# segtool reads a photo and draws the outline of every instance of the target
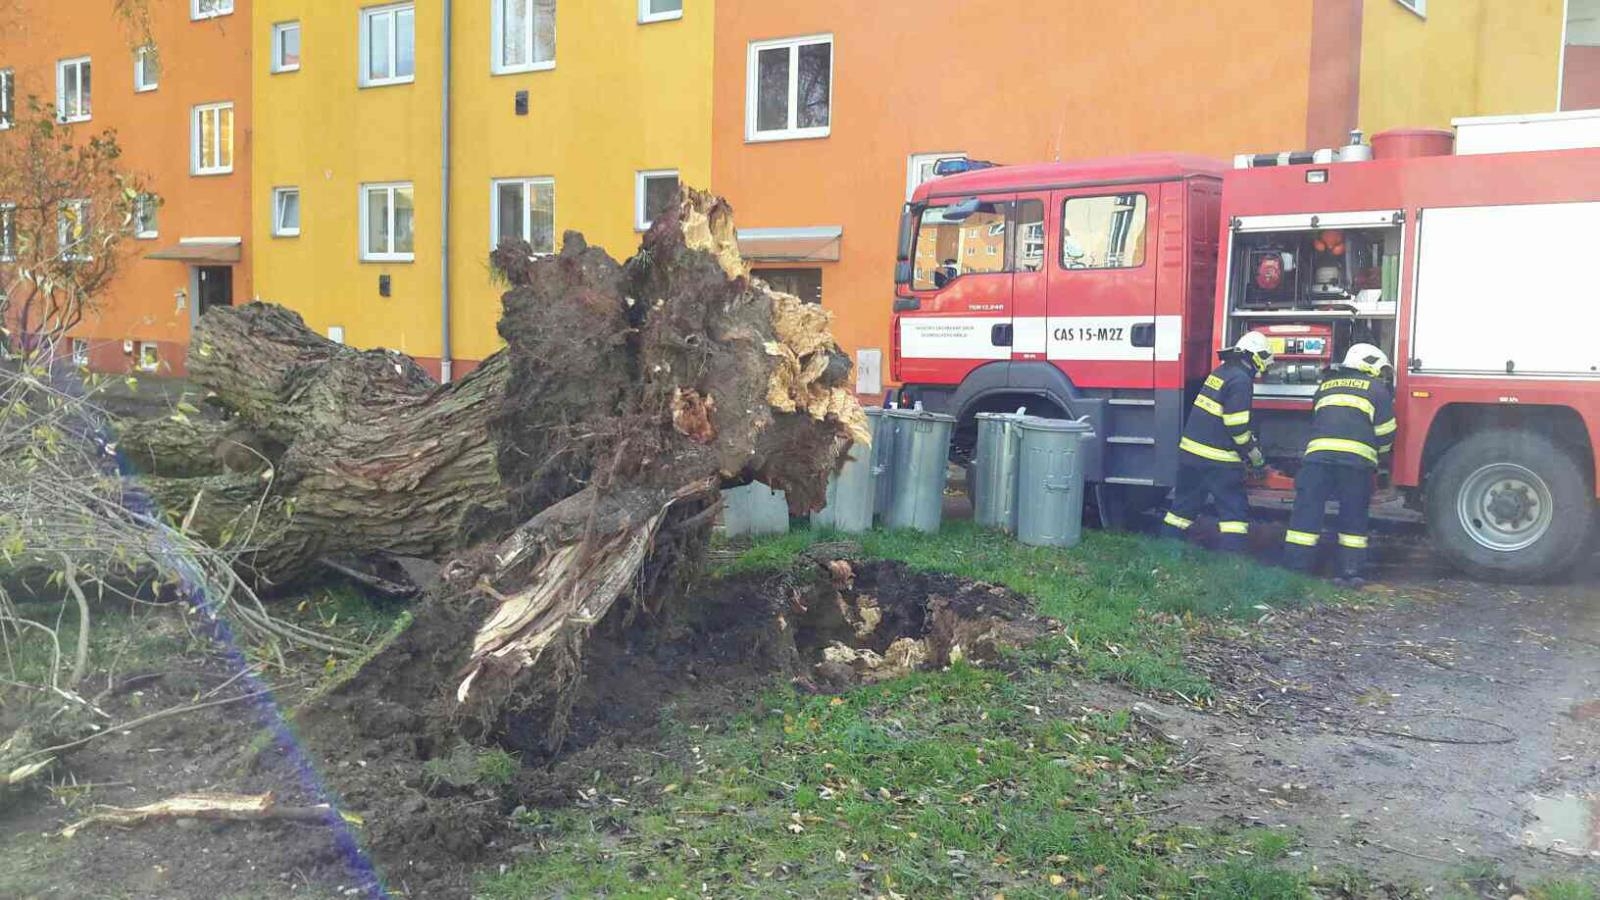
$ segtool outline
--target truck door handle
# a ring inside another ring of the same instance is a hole
[[[1142,348],[1153,348],[1155,344],[1155,338],[1156,322],[1141,322],[1133,325],[1130,330],[1130,339],[1132,346]]]
[[[1013,325],[1009,323],[994,325],[991,330],[991,337],[992,345],[998,347],[1010,347],[1013,343]]]

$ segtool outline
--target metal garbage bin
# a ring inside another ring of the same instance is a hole
[[[891,528],[909,528],[931,533],[938,531],[942,518],[944,492],[948,475],[948,457],[955,420],[952,416],[918,410],[889,410],[884,418],[893,424],[893,493],[886,524]]]
[[[872,437],[871,464],[874,476],[874,513],[881,519],[887,518],[893,492],[893,424],[886,416],[886,409],[879,407],[870,407],[865,410],[867,414]]]
[[[981,527],[998,529],[1008,534],[1015,534],[1017,518],[1016,505],[1020,434],[1016,423],[1026,416],[1021,410],[1016,413],[976,413],[977,433],[975,461],[969,476],[969,496],[972,501],[975,521]]]
[[[787,533],[789,529],[789,510],[785,493],[758,482],[753,482],[744,486],[726,489],[722,493],[724,505],[723,512],[723,523],[726,536],[732,538]]]
[[[861,533],[871,529],[876,505],[876,472],[873,460],[874,448],[855,444],[849,450],[847,459],[841,468],[830,477],[826,495],[826,507],[812,516],[812,526],[822,528],[831,528],[848,533]]]
[[[1034,546],[1073,547],[1081,541],[1084,498],[1083,460],[1085,444],[1094,438],[1094,430],[1087,420],[1048,419],[1029,416],[1021,419],[1016,426],[1020,434],[1020,454],[1017,489],[1017,537],[1020,542]]]

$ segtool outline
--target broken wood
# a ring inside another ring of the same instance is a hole
[[[192,820],[255,821],[273,820],[331,824],[342,821],[352,824],[361,824],[359,817],[341,812],[326,804],[307,807],[279,806],[272,792],[258,795],[248,795],[225,793],[201,793],[181,794],[162,801],[133,808],[105,806],[98,812],[65,827],[59,833],[61,837],[71,839],[84,829],[94,825],[111,825],[128,827],[153,821]]]

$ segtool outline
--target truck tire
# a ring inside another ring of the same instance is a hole
[[[1425,513],[1434,546],[1456,567],[1474,578],[1505,582],[1538,582],[1558,578],[1582,558],[1592,529],[1594,497],[1585,469],[1574,457],[1545,436],[1527,430],[1497,429],[1472,435],[1449,449],[1428,478]]]

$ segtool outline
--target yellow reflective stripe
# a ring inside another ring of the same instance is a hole
[[[1290,530],[1286,532],[1285,539],[1287,543],[1308,547],[1315,547],[1319,539],[1319,535],[1295,530]]]
[[[1196,408],[1218,417],[1224,417],[1224,412],[1223,407],[1215,400],[1202,394],[1196,397],[1194,405]]]
[[[1341,547],[1356,549],[1368,549],[1368,537],[1359,535],[1350,535],[1341,533],[1337,536]]]
[[[1332,393],[1323,396],[1316,401],[1314,411],[1319,411],[1326,407],[1347,407],[1356,409],[1367,414],[1369,419],[1375,415],[1375,407],[1370,401],[1363,398],[1347,394]]]
[[[1394,433],[1397,429],[1397,420],[1392,418],[1386,422],[1378,425],[1374,429],[1375,435],[1381,437]]]
[[[1219,377],[1214,374],[1208,376],[1204,382],[1205,386],[1209,387],[1215,390],[1220,390],[1224,385],[1224,381]]]
[[[1251,415],[1250,411],[1241,411],[1243,412],[1221,414],[1225,424],[1230,426],[1241,425],[1248,425],[1251,419]]]
[[[1190,520],[1177,515],[1173,512],[1169,511],[1166,515],[1164,520],[1165,524],[1181,529],[1188,529],[1194,523]]]
[[[1219,532],[1223,534],[1249,534],[1249,523],[1241,521],[1223,521],[1219,523]]]
[[[1253,432],[1247,431],[1240,434],[1234,435],[1233,439],[1235,443],[1242,446],[1251,443],[1254,439]]]
[[[1391,453],[1394,445],[1390,443],[1379,445],[1378,452],[1381,454]]]
[[[1378,454],[1377,450],[1371,446],[1354,440],[1335,438],[1317,438],[1310,441],[1307,448],[1307,454],[1324,451],[1354,454],[1376,465]]]
[[[1202,444],[1187,437],[1183,437],[1180,442],[1180,449],[1203,458],[1223,462],[1241,462],[1240,458],[1234,450],[1217,448]]]

